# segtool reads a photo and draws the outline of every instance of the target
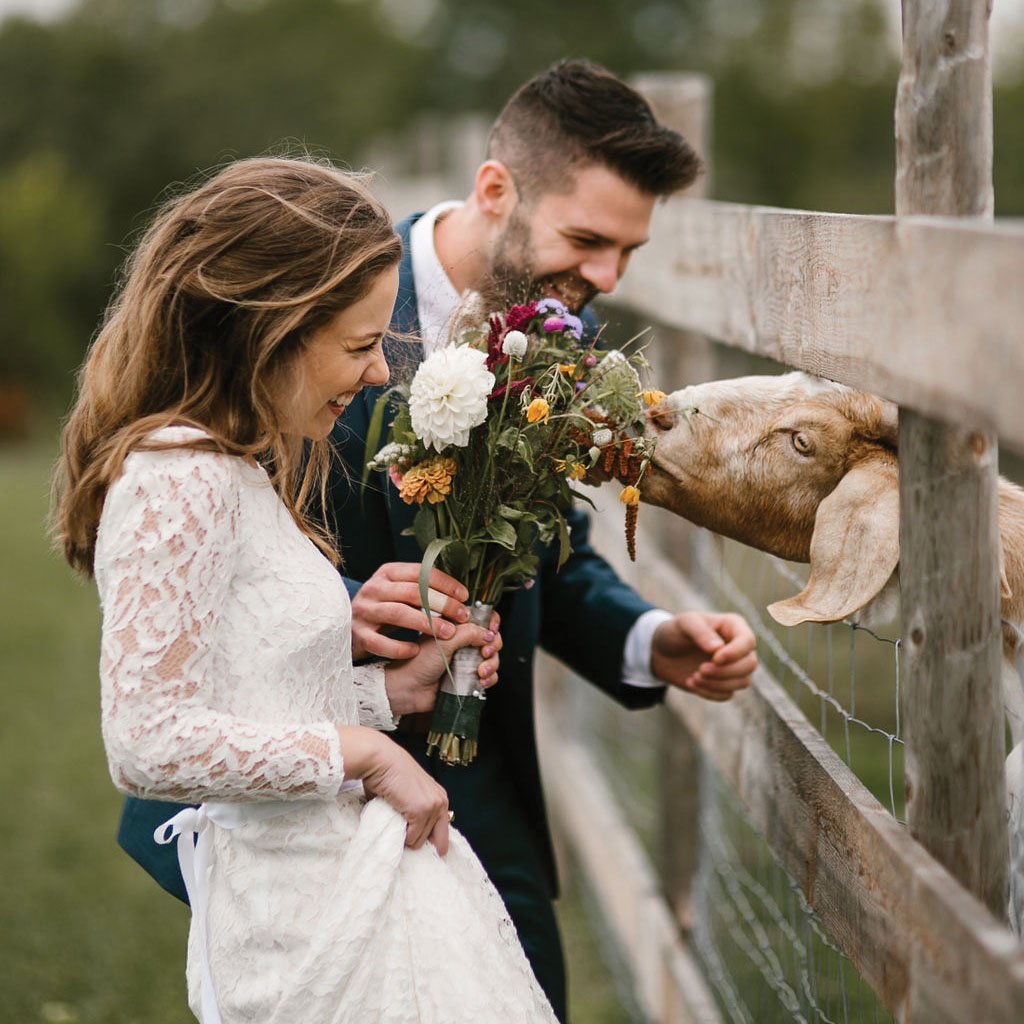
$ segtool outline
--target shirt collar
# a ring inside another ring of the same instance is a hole
[[[438,258],[434,240],[434,229],[438,218],[463,204],[458,201],[447,201],[434,206],[413,224],[410,233],[410,251],[417,298],[417,309],[424,354],[429,355],[445,337],[454,314],[460,303],[460,297]]]

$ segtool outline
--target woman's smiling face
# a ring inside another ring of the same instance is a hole
[[[312,333],[306,345],[296,357],[289,377],[291,394],[285,398],[284,431],[314,440],[326,439],[336,421],[363,386],[383,386],[389,381],[389,370],[382,351],[382,341],[389,325],[398,289],[398,266],[384,272],[375,280],[367,294]]]

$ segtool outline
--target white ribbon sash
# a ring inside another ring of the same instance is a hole
[[[213,984],[207,939],[208,875],[211,863],[212,835],[211,822],[222,828],[233,829],[249,822],[265,820],[295,811],[314,801],[290,800],[258,802],[207,802],[196,808],[185,808],[155,830],[154,841],[164,846],[177,839],[177,857],[190,903],[201,959],[201,1024],[222,1024]]]

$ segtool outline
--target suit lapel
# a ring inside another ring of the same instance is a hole
[[[422,349],[415,339],[420,330],[416,289],[412,266],[410,238],[411,227],[421,215],[417,214],[397,224],[396,229],[402,240],[403,252],[399,266],[399,288],[391,324],[393,334],[399,336],[385,338],[385,354],[389,365],[396,371],[410,373],[422,358]],[[397,560],[419,562],[423,554],[413,537],[400,535],[412,525],[416,509],[402,501],[395,486],[385,477],[383,483],[387,510],[395,546]],[[366,396],[367,424],[376,402],[386,389],[372,388]],[[385,425],[389,422],[395,411],[393,406],[385,412]],[[399,340],[403,336],[414,336],[412,341]]]

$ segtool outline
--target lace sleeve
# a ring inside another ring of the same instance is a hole
[[[96,551],[96,577],[103,614],[101,654],[102,729],[112,778],[119,789],[135,795],[170,800],[307,798],[334,795],[344,779],[337,733],[332,723],[299,726],[251,721],[211,707],[213,651],[232,577],[239,517],[239,485],[232,458],[211,453],[178,450],[130,455],[123,475],[110,489],[102,513]]]
[[[397,721],[391,709],[385,687],[384,663],[375,663],[370,665],[353,667],[353,680],[358,700],[359,710],[359,724],[382,731],[394,730]]]

